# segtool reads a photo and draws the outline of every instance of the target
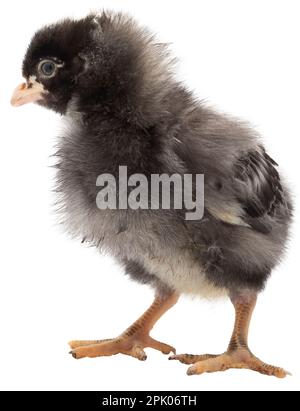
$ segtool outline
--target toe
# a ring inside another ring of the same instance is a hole
[[[199,361],[203,361],[208,359],[217,357],[216,355],[208,354],[201,355],[185,354],[181,354],[179,355],[173,355],[169,357],[169,360],[177,360],[184,364],[191,365],[189,364],[193,364]]]
[[[198,361],[187,370],[187,374],[190,375],[198,374],[198,375],[206,372],[211,373],[211,372],[224,371],[230,368],[237,368],[232,359],[229,355],[225,354],[218,356],[212,356],[211,358],[205,359],[201,361]]]
[[[150,337],[149,336],[149,340],[147,342],[147,346],[149,346],[149,347],[157,350],[162,352],[164,354],[168,354],[171,352],[176,353],[176,349],[173,347],[169,345],[156,340]]]
[[[85,357],[88,356],[83,353],[79,346],[78,348],[74,348],[74,349],[70,351],[70,353],[74,359],[80,359]]]
[[[207,372],[207,369],[205,368],[205,364],[197,362],[188,368],[186,373],[188,376],[195,375],[199,375],[205,372]]]
[[[88,345],[80,346],[72,350],[71,352],[74,358],[78,359],[86,357],[93,358],[103,356],[108,356],[117,354],[121,352],[122,352],[120,346],[119,341],[117,340],[113,340],[111,341],[102,341],[104,342]]]
[[[111,341],[111,339],[104,339],[102,340],[73,340],[68,343],[68,344],[72,350],[73,349],[80,347],[92,345],[99,344],[103,342]]]
[[[289,372],[280,367],[273,366],[265,363],[255,357],[253,357],[246,363],[248,363],[249,369],[253,370],[265,375],[274,376],[278,378],[284,378],[288,375],[292,375]]]
[[[182,354],[178,355],[173,355],[169,357],[169,360],[175,360],[179,361],[184,364],[192,364],[196,361],[195,358],[197,356],[190,354]]]
[[[130,355],[140,360],[141,361],[145,361],[147,358],[147,356],[144,350],[139,346],[135,346],[128,352],[124,354],[126,354]]]
[[[186,374],[189,376],[199,374],[201,373],[196,371],[198,371],[196,367],[194,365],[190,367],[187,370]]]
[[[72,350],[79,347],[87,345],[89,345],[93,342],[87,341],[73,340],[68,343],[68,344]]]

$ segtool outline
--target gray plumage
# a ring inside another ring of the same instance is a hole
[[[207,296],[251,289],[257,291],[262,289],[271,271],[281,259],[285,248],[291,216],[291,205],[288,193],[279,176],[276,163],[267,155],[256,132],[243,122],[225,116],[205,106],[172,75],[171,59],[165,46],[157,42],[153,35],[125,15],[104,13],[98,16],[92,15],[78,21],[67,20],[39,31],[35,36],[25,58],[23,68],[24,76],[39,75],[35,70],[36,60],[42,56],[54,54],[64,61],[67,72],[45,82],[50,94],[40,103],[63,114],[67,120],[65,133],[61,136],[57,156],[57,189],[59,193],[60,215],[68,231],[74,236],[86,241],[114,257],[134,280],[151,285],[161,293],[171,289],[183,293],[199,294]],[[153,173],[200,173],[205,175],[205,211],[203,219],[196,221],[186,221],[181,210],[99,210],[96,205],[96,196],[99,189],[96,185],[97,176],[103,173],[117,174],[119,165],[127,165],[129,174],[142,173],[149,177]]]

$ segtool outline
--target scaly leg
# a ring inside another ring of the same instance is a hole
[[[170,356],[170,360],[178,360],[185,364],[194,364],[186,370],[188,375],[199,374],[209,372],[224,371],[233,368],[243,369],[248,369],[279,378],[283,378],[290,373],[281,368],[266,364],[253,355],[248,347],[248,332],[252,313],[255,307],[257,296],[252,294],[231,296],[231,300],[235,308],[235,323],[233,333],[227,351],[221,355],[192,355],[186,354]]]
[[[155,300],[148,310],[133,324],[124,332],[118,337],[113,339],[99,340],[75,341],[71,341],[69,344],[72,349],[71,353],[73,357],[77,359],[85,357],[94,357],[114,355],[120,353],[132,356],[140,360],[146,360],[147,356],[143,349],[149,347],[160,351],[163,353],[168,354],[171,352],[176,352],[173,347],[153,339],[149,334],[154,325],[162,315],[176,303],[178,299],[178,295],[174,293],[164,296],[156,296]]]

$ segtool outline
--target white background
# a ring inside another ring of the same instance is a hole
[[[51,204],[55,201],[52,193],[54,172],[50,166],[60,119],[52,112],[30,105],[15,110],[9,104],[12,89],[21,81],[20,66],[25,49],[34,31],[44,24],[65,16],[81,17],[91,10],[107,7],[128,11],[159,34],[160,40],[172,43],[172,48],[181,61],[180,74],[199,95],[218,108],[251,121],[264,136],[268,151],[282,166],[293,190],[295,201],[299,203],[299,105],[300,83],[299,45],[300,33],[298,1],[287,0],[281,1],[211,1],[137,1],[86,1],[52,0],[47,2],[12,0],[0,3],[1,64],[0,69],[0,125],[1,232],[0,321],[0,388],[5,389],[179,390],[295,390],[300,388],[299,339],[299,225],[297,209],[292,238],[286,258],[274,273],[255,310],[250,336],[251,349],[265,361],[286,367],[294,376],[280,380],[244,370],[234,370],[223,373],[189,377],[185,376],[186,366],[176,362],[168,362],[167,357],[149,348],[146,362],[123,356],[75,361],[68,353],[67,341],[75,339],[115,337],[133,321],[152,301],[152,291],[129,281],[108,257],[100,256],[96,251],[71,240],[56,226]],[[176,346],[178,352],[217,353],[225,351],[232,328],[233,310],[228,301],[212,301],[190,300],[183,297],[177,306],[164,316],[153,331],[153,336]]]

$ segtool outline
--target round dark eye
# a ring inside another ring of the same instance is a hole
[[[44,61],[40,63],[39,69],[40,71],[44,76],[48,76],[48,77],[53,75],[56,69],[56,64],[52,61]]]

